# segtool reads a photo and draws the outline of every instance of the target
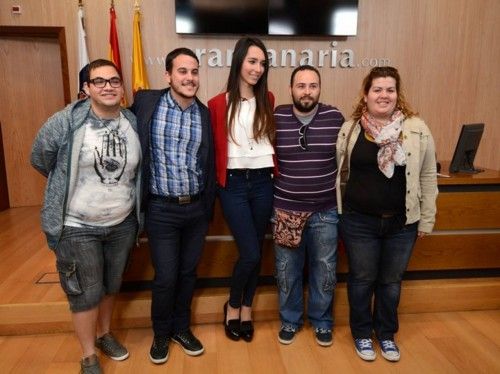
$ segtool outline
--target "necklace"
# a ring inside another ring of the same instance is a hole
[[[106,128],[112,136],[118,136],[119,134],[120,127],[121,123],[121,114],[120,112],[117,118],[110,119],[106,119],[100,118],[92,109],[92,113],[102,126]],[[112,122],[116,122],[117,120],[117,122],[116,126],[112,126]]]
[[[249,101],[252,99],[246,100],[245,98],[245,105],[238,108],[238,113],[237,124],[240,129],[240,133],[242,133],[246,139],[248,147],[251,151],[254,150],[255,140],[253,134],[253,116],[255,112],[254,104]],[[244,110],[242,115],[242,109]]]
[[[118,117],[117,125],[115,127],[111,127],[107,125],[109,124],[110,126],[112,122],[116,121],[116,119],[108,120],[100,120],[101,122],[104,126],[109,132],[110,134],[114,136],[118,136],[119,131],[121,122],[121,117],[122,116]]]
[[[101,127],[104,127],[109,131],[110,135],[114,136],[118,136],[120,128],[120,126],[122,118],[122,114],[118,112],[118,117],[107,119],[99,117],[93,109],[90,109],[92,116],[90,117],[94,117],[101,125]],[[116,126],[112,126],[112,123],[117,121],[118,122]]]

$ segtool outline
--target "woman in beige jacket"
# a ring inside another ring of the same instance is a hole
[[[371,361],[376,358],[372,340],[373,332],[379,342],[382,356],[390,361],[399,361],[400,352],[393,338],[398,328],[397,310],[400,297],[402,277],[406,269],[417,237],[421,237],[431,232],[435,221],[437,189],[435,152],[434,142],[429,129],[422,120],[417,117],[406,101],[401,89],[401,81],[398,71],[391,67],[376,67],[364,79],[360,99],[351,119],[342,126],[337,143],[337,159],[339,170],[337,181],[338,206],[341,234],[346,248],[349,265],[348,290],[350,309],[350,326],[357,354],[364,360]]]

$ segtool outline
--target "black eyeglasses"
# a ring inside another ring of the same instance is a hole
[[[122,86],[122,80],[118,77],[113,77],[109,79],[105,79],[100,77],[96,77],[98,78],[90,79],[89,82],[92,83],[95,87],[99,88],[103,88],[105,87],[108,82],[112,88],[117,88]]]
[[[299,144],[302,150],[308,150],[307,138],[306,133],[307,135],[308,125],[310,124],[303,124],[299,129],[299,133],[300,135],[299,140]]]

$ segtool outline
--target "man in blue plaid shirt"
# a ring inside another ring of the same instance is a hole
[[[166,80],[170,87],[162,90],[146,90],[138,92],[131,109],[136,114],[143,155],[143,201],[146,217],[146,226],[155,274],[152,285],[152,301],[151,314],[154,336],[149,356],[153,363],[160,364],[166,362],[168,358],[170,340],[177,342],[188,355],[197,356],[204,352],[203,344],[190,331],[190,317],[191,303],[196,281],[196,268],[200,258],[209,221],[212,215],[215,193],[214,156],[212,135],[208,110],[196,97],[199,86],[199,61],[194,52],[186,48],[177,48],[166,56]]]

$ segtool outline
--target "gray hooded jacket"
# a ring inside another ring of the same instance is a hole
[[[73,102],[61,111],[49,118],[39,131],[36,137],[32,148],[31,159],[32,166],[48,179],[41,214],[41,220],[42,228],[46,235],[49,248],[55,249],[61,235],[66,213],[67,204],[74,188],[76,175],[73,171],[78,165],[78,158],[84,134],[83,126],[90,110],[90,99]],[[136,205],[135,210],[140,227],[140,214],[141,179],[140,172],[141,168],[139,164],[136,180]],[[122,113],[130,123],[133,129],[137,132],[136,118],[128,109],[122,109]]]

